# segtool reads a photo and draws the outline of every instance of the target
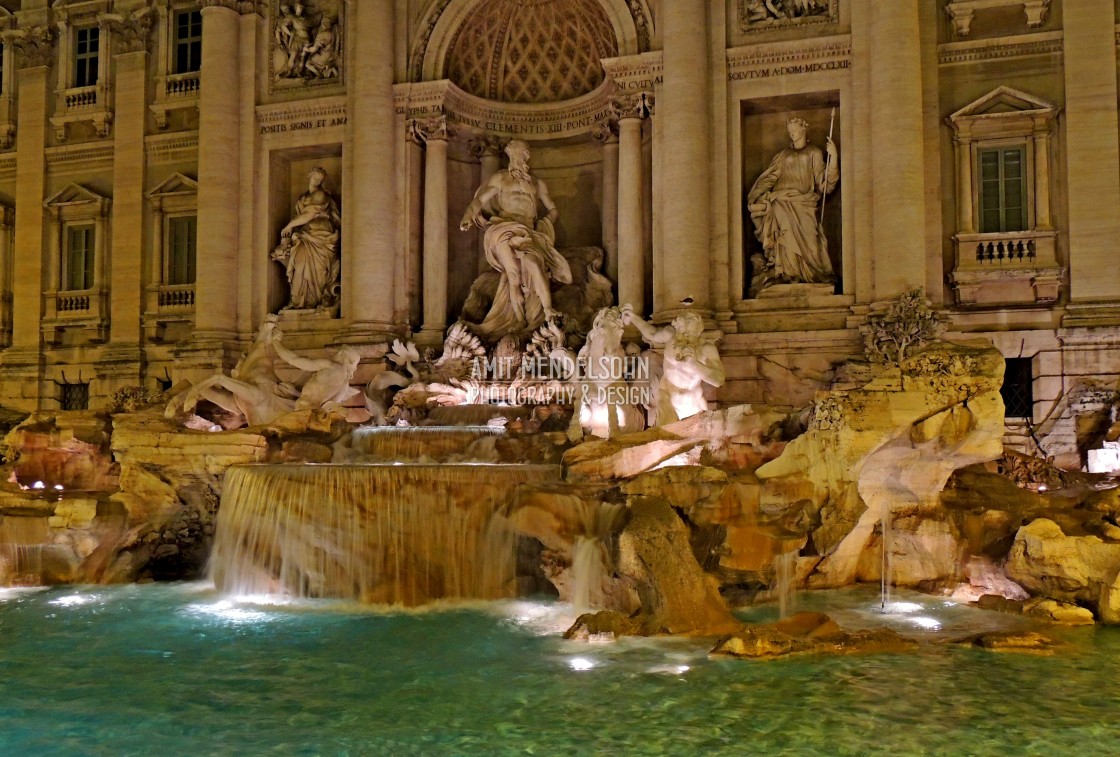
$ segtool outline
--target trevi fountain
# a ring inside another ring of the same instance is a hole
[[[689,203],[724,168],[697,164],[689,88],[709,86],[685,64],[697,41],[673,3],[528,0],[202,4],[203,38],[242,16],[262,52],[259,86],[285,104],[382,75],[344,59],[371,50],[380,5],[430,9],[423,43],[460,51],[491,34],[487,17],[524,25],[527,12],[563,31],[586,27],[595,71],[548,69],[575,103],[560,121],[523,75],[524,96],[481,127],[469,117],[487,87],[510,94],[510,64],[487,80],[451,57],[434,87],[423,48],[409,62],[422,76],[396,93],[402,151],[415,182],[401,227],[423,252],[392,285],[369,275],[397,205],[362,191],[377,181],[379,116],[350,91],[344,153],[293,146],[281,169],[273,158],[266,243],[254,242],[252,314],[229,356],[201,338],[170,354],[164,383],[122,381],[90,410],[14,404],[5,411],[0,519],[0,738],[4,754],[944,754],[1109,754],[1120,746],[1113,710],[1120,684],[1120,478],[1115,477],[1120,397],[1096,384],[1099,402],[1061,405],[1082,454],[1052,455],[1008,443],[1008,352],[907,271],[904,244],[890,266],[864,274],[857,249],[881,232],[904,237],[910,191],[853,131],[850,92],[765,97],[741,110],[745,134],[735,188],[739,262],[687,258],[713,240]],[[709,11],[741,45],[802,43],[840,24],[850,59],[877,55],[856,29],[870,13],[872,34],[893,35],[906,14],[855,0],[739,0]],[[224,262],[203,249],[234,195],[200,193],[196,330],[221,333]],[[582,156],[597,139],[613,147],[611,169],[595,178],[605,234],[591,236],[564,156]],[[775,378],[764,338],[750,355],[739,337],[763,331],[818,335],[781,342],[789,367]],[[899,206],[864,198],[862,172],[881,171]],[[967,37],[962,8],[1002,4],[950,0],[943,33]],[[455,139],[468,129],[481,167],[463,178]],[[1001,103],[1029,104],[1036,137],[1051,123],[1041,104],[1003,93]],[[1010,274],[971,280],[973,287],[1013,286]],[[1029,238],[1031,264],[1050,239],[1043,231]],[[811,355],[838,340],[811,381]],[[1000,261],[1029,248],[999,238]],[[601,98],[606,119],[576,124]],[[3,34],[27,48],[22,22]],[[851,295],[873,277],[876,296]],[[1066,23],[1086,25],[1064,2]],[[726,310],[712,291],[741,304]]]

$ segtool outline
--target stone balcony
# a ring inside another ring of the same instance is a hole
[[[180,341],[188,336],[193,326],[195,315],[195,283],[184,285],[161,285],[149,287],[147,291],[146,311],[143,317],[144,330],[148,341],[164,343]]]
[[[1056,258],[1057,230],[1035,230],[1031,231],[999,233],[963,233],[955,236],[956,264],[950,279],[959,306],[1033,306],[1058,301],[1063,271]]]
[[[169,124],[169,112],[176,110],[197,107],[201,82],[200,71],[177,74],[170,74],[157,78],[155,100],[150,108],[160,129],[166,129]]]
[[[67,138],[66,128],[68,124],[79,122],[91,122],[99,137],[104,138],[108,136],[112,123],[111,96],[108,86],[102,83],[89,86],[65,88],[57,91],[55,114],[49,119],[59,142],[65,142]]]
[[[67,332],[84,332],[84,338],[80,341],[91,342],[104,342],[108,336],[108,292],[96,288],[84,290],[50,291],[44,293],[44,302],[45,310],[42,325],[43,338],[49,344],[56,345],[70,343],[74,341],[67,337]]]

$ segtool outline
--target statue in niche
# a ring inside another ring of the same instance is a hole
[[[837,149],[831,137],[827,138],[825,152],[807,142],[808,122],[799,118],[792,118],[786,123],[792,145],[777,154],[767,169],[758,177],[747,196],[748,209],[764,251],[764,259],[757,260],[751,288],[753,295],[774,284],[793,283],[836,283],[828,251],[828,244],[821,218],[821,202],[837,185],[839,178]]]
[[[714,340],[703,335],[703,320],[695,312],[687,312],[677,317],[668,325],[659,328],[637,316],[630,304],[621,307],[622,324],[635,326],[643,338],[652,348],[664,348],[662,373],[658,383],[655,401],[655,422],[650,425],[663,426],[707,410],[708,405],[704,395],[704,384],[719,388],[725,381],[724,368]]]
[[[322,187],[328,175],[322,167],[316,167],[308,173],[309,189],[298,198],[295,208],[295,216],[282,230],[280,243],[272,254],[272,259],[284,265],[290,288],[290,301],[282,310],[309,310],[328,311],[338,307],[340,295],[340,271],[339,244],[341,217],[337,201]]]
[[[484,339],[495,340],[507,335],[530,332],[558,315],[552,306],[551,281],[567,284],[573,281],[568,261],[555,249],[555,223],[558,212],[544,182],[531,175],[528,164],[530,153],[528,144],[515,139],[505,147],[510,162],[508,169],[497,172],[478,190],[465,212],[460,225],[461,230],[466,231],[476,225],[484,230],[484,249],[487,262],[500,274],[498,286],[489,311],[482,323],[472,329]],[[541,206],[545,211],[543,218],[537,214]]]

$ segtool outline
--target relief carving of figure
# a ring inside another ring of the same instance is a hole
[[[312,43],[303,49],[305,76],[324,79],[339,77],[339,65],[341,57],[341,37],[338,30],[336,21],[328,16],[324,16]]]
[[[652,348],[664,348],[662,374],[658,385],[655,426],[663,426],[707,410],[708,405],[704,395],[704,384],[721,387],[725,380],[725,371],[714,340],[703,335],[703,320],[697,313],[687,312],[677,317],[668,325],[659,328],[637,316],[629,304],[621,308],[623,323],[635,326],[644,339]]]
[[[751,23],[811,17],[829,14],[830,7],[829,0],[742,0],[742,13],[746,20]]]
[[[764,270],[755,272],[755,290],[779,283],[834,283],[835,277],[828,252],[828,243],[821,221],[820,209],[823,198],[835,189],[839,179],[838,154],[831,137],[827,138],[825,152],[807,142],[808,122],[794,117],[787,122],[791,145],[777,154],[749,191],[747,199],[749,211],[765,253]]]
[[[555,223],[558,212],[545,183],[530,174],[528,163],[530,152],[527,143],[513,139],[505,149],[510,161],[508,170],[497,171],[477,192],[464,214],[459,228],[465,231],[476,225],[485,230],[484,245],[486,260],[501,276],[490,311],[483,322],[473,329],[485,340],[530,331],[557,317],[552,304],[550,282],[572,283],[572,274],[568,263],[555,248]],[[538,216],[538,210],[543,207],[546,215]]]
[[[309,188],[297,199],[294,218],[282,229],[280,245],[273,252],[272,259],[284,265],[290,286],[290,301],[284,310],[329,310],[338,305],[340,292],[340,272],[339,243],[341,220],[339,208],[335,200],[322,186],[327,177],[326,170],[316,167],[308,174]]]

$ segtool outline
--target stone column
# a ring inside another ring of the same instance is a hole
[[[121,52],[120,45],[127,41],[122,39],[114,56],[116,62],[112,242],[109,288],[111,293],[110,306],[110,342],[114,345],[129,345],[138,352],[140,339],[144,284],[142,272],[144,267],[143,224],[144,217],[145,163],[144,137],[147,112],[144,94],[146,88],[148,53],[143,49]]]
[[[471,148],[474,155],[480,159],[480,178],[478,186],[482,186],[501,169],[501,157],[506,141],[489,135],[473,141]],[[484,235],[480,230],[478,244],[479,251],[478,260],[478,272],[482,273],[492,269],[485,257]]]
[[[347,148],[344,164],[350,175],[346,184],[354,199],[344,198],[346,217],[343,222],[342,273],[342,315],[348,322],[347,340],[360,341],[373,336],[384,336],[392,331],[394,296],[386,290],[392,287],[400,245],[398,203],[395,195],[399,138],[393,89],[395,44],[395,2],[375,2],[347,0]]]
[[[425,144],[423,235],[423,316],[422,337],[426,342],[441,343],[447,326],[448,256],[448,196],[447,157],[449,126],[445,118],[441,117],[415,123],[415,129]]]
[[[619,137],[617,123],[607,122],[596,128],[593,135],[603,145],[602,164],[602,200],[601,204],[602,238],[602,246],[605,252],[605,272],[609,279],[617,285],[618,281],[618,236],[619,226],[618,215],[619,167]]]
[[[643,197],[644,179],[642,145],[642,121],[648,114],[645,94],[617,97],[613,105],[619,128],[618,150],[618,208],[617,212],[618,268],[618,304],[631,304],[637,313],[644,315],[646,311],[645,292],[646,277],[645,262],[645,226],[643,214]]]
[[[237,338],[236,319],[237,315],[239,223],[241,192],[239,176],[241,166],[239,65],[231,65],[241,59],[239,13],[231,0],[202,0],[203,43],[199,101],[198,196],[197,269],[200,273],[196,287],[195,341],[232,341]]]
[[[957,232],[965,234],[974,233],[973,182],[973,174],[972,143],[970,139],[963,137],[957,137],[955,141],[957,160],[957,172],[958,186],[957,191],[958,213]]]
[[[923,168],[925,161],[924,140],[922,67],[918,3],[862,0],[852,7],[854,18],[858,7],[862,23],[870,23],[871,43],[867,62],[872,102],[863,104],[871,110],[872,208],[873,297],[877,300],[892,298],[913,287],[925,288],[926,281],[925,238],[926,213]]]
[[[1120,152],[1117,104],[1118,98],[1114,18],[1115,8],[1112,0],[1080,0],[1063,4],[1066,112],[1066,134],[1069,234],[1070,295],[1074,302],[1120,299],[1120,277],[1101,273],[1116,270],[1116,241],[1120,236]]]
[[[1035,123],[1034,142],[1035,186],[1035,228],[1043,230],[1052,229],[1050,182],[1051,171],[1050,164],[1050,134],[1048,122]]]
[[[689,297],[704,315],[710,315],[710,183],[711,168],[709,48],[708,37],[708,0],[674,0],[662,5],[664,79],[658,99],[658,127],[662,129],[661,179],[666,189],[662,196],[661,216],[663,241],[655,266],[661,268],[660,285],[655,291],[655,319],[668,319],[683,308],[682,301]]]
[[[53,31],[47,26],[29,27],[22,36],[9,42],[15,48],[17,61],[18,121],[15,168],[14,254],[12,264],[12,345],[3,353],[0,374],[0,396],[8,407],[28,411],[41,407],[43,360],[41,349],[41,326],[44,290],[58,287],[45,279],[43,251],[45,218],[43,203],[46,187],[45,147],[48,127],[48,91],[54,54]]]

